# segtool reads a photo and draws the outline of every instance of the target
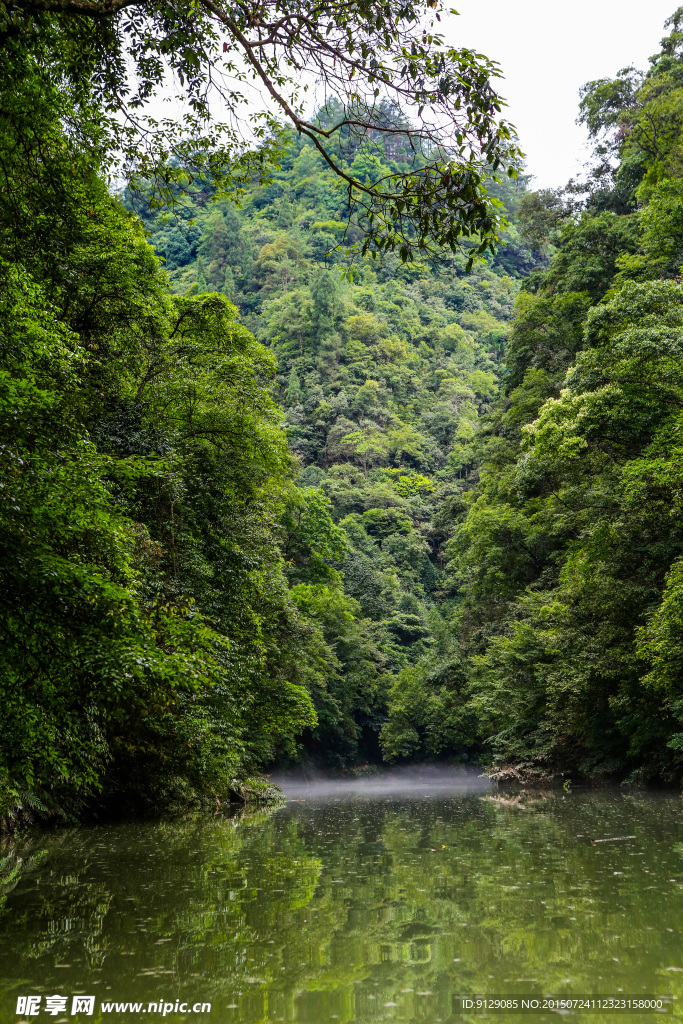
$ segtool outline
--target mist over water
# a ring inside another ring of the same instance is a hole
[[[380,771],[376,774],[355,778],[337,778],[321,772],[300,768],[290,773],[272,774],[269,781],[279,785],[288,801],[308,801],[319,803],[357,799],[428,799],[490,792],[493,787],[491,782],[480,774],[480,769],[461,767],[429,766],[422,765],[397,767]]]

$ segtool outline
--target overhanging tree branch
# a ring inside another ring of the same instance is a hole
[[[486,193],[486,178],[502,167],[513,173],[520,154],[512,127],[500,117],[502,102],[491,82],[500,75],[497,65],[471,50],[448,48],[434,26],[443,11],[435,0],[407,0],[398,8],[392,0],[349,0],[341,4],[317,0],[262,0],[254,6],[199,0],[191,6],[168,0],[11,0],[8,10],[14,21],[67,42],[68,65],[55,50],[52,61],[45,59],[45,73],[85,91],[106,110],[125,115],[108,121],[111,145],[120,152],[132,183],[152,180],[164,200],[171,198],[184,176],[204,177],[225,193],[267,170],[285,143],[286,121],[312,144],[346,189],[350,211],[364,231],[363,253],[397,252],[404,262],[419,253],[432,256],[466,250],[471,259],[496,245],[500,223],[499,206]],[[371,155],[385,136],[391,136],[403,154],[393,173],[374,178],[355,174],[351,165],[358,154]],[[145,112],[148,103],[175,79],[190,109],[182,121],[156,120]],[[247,142],[239,129],[239,111],[246,98],[229,81],[242,83],[251,79],[264,89],[276,110],[248,111],[252,136]],[[305,115],[305,94],[316,85],[335,98],[315,120]],[[225,109],[225,119],[217,118],[212,96],[219,97]],[[73,59],[80,47],[84,60]]]

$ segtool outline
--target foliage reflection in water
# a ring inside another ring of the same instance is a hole
[[[415,799],[345,795],[324,801],[295,799],[275,812],[235,818],[81,828],[15,842],[3,850],[5,887],[0,893],[0,986],[3,992],[2,1020],[15,1020],[16,995],[91,992],[101,1000],[211,1000],[211,1022],[332,1021],[420,1021],[433,1024],[453,1018],[453,995],[468,993],[670,993],[683,997],[683,882],[682,803],[679,796],[602,793],[540,794],[471,793]]]

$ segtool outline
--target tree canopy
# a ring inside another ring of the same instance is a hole
[[[683,773],[681,473],[683,202],[679,121],[683,106],[680,10],[647,71],[587,84],[580,107],[598,148],[588,180],[534,194],[525,175],[490,177],[515,151],[490,84],[497,70],[479,55],[441,50],[434,7],[326,6],[115,6],[47,0],[3,7],[0,76],[0,628],[0,818],[220,802],[265,768],[308,759],[346,770],[363,761],[448,757],[546,775],[677,781]],[[240,89],[260,72],[290,108],[256,117],[256,138],[239,136]],[[153,118],[149,104],[174,77],[188,105],[184,121]],[[228,114],[214,123],[215,88]]]
[[[349,206],[364,227],[363,252],[395,250],[405,262],[424,250],[452,253],[464,245],[481,252],[496,243],[500,212],[485,190],[487,177],[501,168],[513,174],[520,154],[510,125],[500,117],[502,102],[493,85],[500,72],[496,64],[470,50],[446,47],[437,25],[442,12],[435,0],[397,5],[386,2],[296,3],[268,0],[256,4],[226,4],[197,0],[191,6],[118,0],[13,0],[5,5],[0,31],[6,52],[17,62],[36,61],[54,86],[68,89],[74,98],[70,114],[80,123],[90,103],[107,116],[99,121],[97,139],[122,158],[123,172],[132,182],[153,179],[159,202],[173,195],[170,185],[200,179],[233,190],[255,173],[266,174],[282,150],[283,120],[310,141],[347,191]],[[373,161],[379,138],[391,135],[404,156],[400,166],[382,166]],[[170,92],[183,98],[186,113],[180,120],[160,115],[153,103]],[[309,91],[322,98],[324,113],[316,117],[307,112]],[[251,82],[262,88],[270,103],[256,110]],[[349,166],[360,152],[370,173],[355,173]]]

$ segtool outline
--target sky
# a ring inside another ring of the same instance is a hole
[[[580,87],[589,80],[614,76],[618,70],[631,64],[642,69],[648,68],[648,57],[658,51],[664,22],[683,0],[574,0],[570,5],[552,0],[452,0],[460,16],[444,18],[441,25],[448,44],[474,49],[501,64],[505,79],[498,88],[509,104],[505,116],[516,126],[535,188],[562,187],[570,177],[580,174],[590,152],[584,127],[576,125]]]

